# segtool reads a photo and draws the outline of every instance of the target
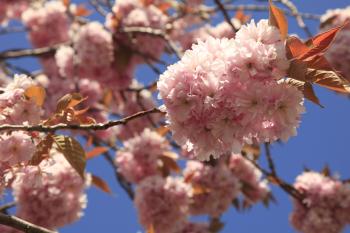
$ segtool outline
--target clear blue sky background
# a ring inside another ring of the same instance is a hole
[[[333,171],[337,172],[344,178],[350,178],[350,154],[349,150],[350,142],[349,138],[350,126],[350,99],[335,94],[317,87],[317,93],[325,107],[324,109],[306,102],[307,111],[303,116],[301,125],[298,131],[298,136],[291,139],[285,145],[273,145],[272,151],[278,171],[283,178],[292,183],[297,175],[301,173],[304,166],[312,169],[319,170],[327,163]],[[88,196],[89,202],[83,218],[79,221],[62,229],[61,233],[95,233],[100,232],[129,233],[144,232],[138,222],[135,208],[131,202],[117,184],[112,170],[102,158],[96,158],[88,163],[88,170],[104,178],[110,185],[113,191],[113,195],[107,195],[94,188],[88,189]],[[233,208],[223,216],[223,220],[226,224],[223,233],[251,233],[255,232],[282,233],[295,232],[288,222],[288,217],[292,207],[289,197],[277,188],[271,187],[278,203],[271,205],[268,210],[259,204],[255,206],[250,210],[243,213],[237,213]],[[350,0],[293,0],[301,12],[321,14],[330,8],[340,8],[350,5]],[[30,46],[23,35],[16,34],[9,36],[0,36],[0,51],[11,48],[26,48]],[[137,76],[141,81],[148,83],[157,77],[149,69],[141,68],[137,71]],[[31,59],[22,59],[13,62],[30,68],[37,67],[37,63]],[[303,37],[306,35],[297,27],[294,19],[289,17],[290,27],[290,33],[296,33]],[[318,22],[306,20],[313,33],[317,33]],[[266,18],[268,13],[253,14],[255,19]],[[253,3],[263,4],[256,1],[233,1],[238,4]],[[220,21],[223,17],[217,17],[216,21]],[[350,233],[350,227],[345,231]]]

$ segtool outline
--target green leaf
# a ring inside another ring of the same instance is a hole
[[[54,141],[58,148],[57,149],[64,155],[67,160],[71,165],[78,173],[83,179],[84,177],[84,173],[86,165],[86,157],[84,149],[82,147],[78,141],[73,138],[67,136],[61,135],[53,135],[53,137]]]

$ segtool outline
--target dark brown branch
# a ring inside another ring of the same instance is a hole
[[[20,49],[14,50],[14,49],[1,52],[0,55],[0,60],[9,59],[26,57],[33,56],[41,56],[49,54],[55,51],[61,46],[66,44],[68,43],[62,43],[64,44],[59,44],[52,46],[39,48],[27,49]]]
[[[228,14],[227,10],[226,10],[224,5],[219,1],[221,0],[214,0],[219,9],[222,13],[226,21],[230,26],[232,28],[233,32],[236,32],[237,30],[234,26],[231,21],[231,19]]]
[[[120,125],[124,125],[133,120],[147,115],[149,114],[158,113],[162,113],[158,108],[154,108],[149,110],[143,111],[141,111],[132,115],[119,120],[109,121],[105,123],[91,124],[59,124],[50,126],[41,124],[39,125],[1,125],[0,127],[0,131],[8,130],[9,131],[26,131],[31,132],[35,131],[40,132],[54,132],[54,131],[66,129],[71,130],[105,130],[114,126]]]
[[[228,11],[235,11],[239,10],[250,11],[260,11],[267,12],[269,11],[269,7],[265,5],[226,5],[225,8]],[[305,19],[318,20],[320,19],[320,16],[315,14],[304,13],[300,13],[299,11],[299,15],[303,18]],[[286,15],[291,16],[295,16],[291,13],[293,12],[287,11],[282,9]],[[211,9],[211,11],[216,11],[216,9]]]
[[[4,213],[9,209],[16,206],[16,202],[10,202],[5,204],[1,206],[0,207],[0,212]]]
[[[49,230],[45,228],[41,227],[26,221],[15,216],[8,215],[1,213],[0,214],[0,224],[8,226],[22,231],[28,233],[58,233],[55,231]]]
[[[275,167],[272,157],[270,149],[270,144],[268,143],[264,143],[265,151],[265,153],[267,160],[270,171],[272,175],[277,176]]]

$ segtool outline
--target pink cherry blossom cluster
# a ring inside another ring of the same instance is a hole
[[[220,160],[215,166],[207,165],[201,162],[195,161],[188,161],[184,170],[184,178],[190,182],[194,189],[192,200],[190,207],[190,213],[193,215],[203,215],[207,214],[213,217],[218,217],[226,211],[230,206],[233,200],[238,196],[240,189],[240,185],[239,181],[232,173],[224,161]]]
[[[349,184],[344,184],[336,178],[328,177],[322,174],[314,172],[305,172],[297,177],[294,186],[304,197],[302,204],[299,200],[294,200],[294,209],[290,217],[291,224],[299,231],[305,233],[340,233],[344,229],[345,225],[350,223],[350,188]]]
[[[14,79],[4,88],[2,88],[2,92],[0,95],[0,124],[36,124],[40,122],[42,110],[33,100],[26,98],[25,93],[26,89],[36,84],[32,79],[24,75],[15,75]],[[0,163],[2,168],[17,165],[23,162],[26,162],[30,160],[35,151],[35,144],[32,138],[32,135],[26,132],[2,132],[0,135]]]
[[[116,153],[116,163],[118,170],[124,177],[128,181],[132,183],[138,183],[144,179],[150,176],[157,175],[161,175],[161,172],[159,168],[159,158],[166,152],[170,150],[170,147],[164,137],[153,131],[147,128],[139,135],[124,141],[124,148]]]
[[[261,20],[256,24],[252,22],[238,31],[235,39],[217,39],[211,38],[194,45],[191,50],[187,50],[179,62],[170,66],[160,77],[158,84],[159,96],[163,99],[167,113],[167,118],[175,140],[179,145],[186,145],[188,151],[193,150],[196,158],[200,160],[209,160],[210,156],[217,158],[228,151],[240,152],[243,143],[262,142],[271,142],[281,139],[285,141],[290,137],[295,135],[300,119],[300,114],[304,112],[302,93],[296,88],[284,83],[283,79],[289,66],[289,62],[286,57],[284,43],[277,28],[268,25],[268,20]]]
[[[83,180],[67,161],[62,154],[54,150],[52,150],[49,160],[42,161],[38,167],[28,166],[19,171],[15,180],[12,184],[14,198],[17,204],[17,208],[16,215],[35,224],[52,229],[55,229],[74,222],[82,216],[82,211],[86,206],[87,200],[84,191],[89,184],[89,179]]]
[[[82,26],[76,31],[71,33],[72,35],[73,47],[67,46],[62,47],[57,51],[55,56],[57,65],[59,69],[59,74],[63,77],[69,78],[80,77],[99,81],[101,85],[114,89],[123,89],[129,86],[131,82],[134,69],[134,65],[130,63],[125,67],[121,67],[120,68],[114,55],[114,48],[112,36],[110,32],[103,28],[103,25],[97,22],[92,22]]]
[[[252,163],[239,154],[232,154],[230,157],[228,167],[237,179],[238,178],[241,184],[241,192],[244,196],[247,203],[253,204],[259,201],[263,201],[267,198],[270,191],[267,185],[267,180],[263,180],[261,171],[256,168]]]
[[[349,46],[350,36],[350,24],[347,24],[338,34],[336,38],[326,53],[326,56],[333,67],[338,71],[346,78],[350,81],[350,69],[349,65],[350,61],[350,50]],[[346,7],[348,8],[340,9],[328,10],[321,18],[321,30],[324,31],[328,30],[334,27],[343,25],[345,22],[350,20],[350,6]]]
[[[32,100],[25,97],[25,93],[26,89],[30,87],[35,85],[35,82],[30,78],[25,75],[15,75],[13,81],[8,84],[5,88],[2,88],[2,92],[0,95],[0,122],[3,124],[20,124],[24,123],[35,124],[39,123],[42,112],[39,106]]]
[[[126,28],[139,27],[144,28],[159,29],[164,30],[168,19],[168,16],[161,11],[156,5],[144,3],[138,0],[121,0],[116,2],[113,8],[113,13],[108,14],[106,21],[106,26],[115,33],[116,42],[119,48],[118,56],[124,57],[124,59],[130,60],[130,63],[144,63],[144,59],[142,56],[152,57],[150,58],[158,59],[164,51],[165,47],[165,41],[161,38],[141,33],[125,33],[119,31]],[[142,55],[141,56],[137,55],[131,57],[124,53],[129,53],[133,50],[135,50]]]
[[[22,13],[28,8],[32,0],[2,0],[0,3],[0,24],[8,23],[7,22],[7,20],[12,19],[16,19],[20,18]]]
[[[147,229],[153,228],[155,233],[175,233],[182,232],[181,229],[189,226],[184,226],[187,220],[191,189],[189,185],[188,185],[179,178],[175,178],[171,177],[163,178],[159,176],[151,176],[141,181],[136,189],[136,193],[134,202],[137,209],[140,223]]]
[[[178,38],[177,39],[180,43],[182,48],[185,50],[190,49],[192,45],[198,41],[202,41],[206,40],[211,37],[218,38],[234,38],[235,34],[230,25],[225,21],[224,21],[215,26],[207,25],[205,25],[191,32],[184,32],[184,34]],[[238,19],[232,19],[232,22],[235,27],[236,28],[240,28],[241,24]]]
[[[29,29],[29,38],[34,47],[40,47],[49,46],[60,43],[65,42],[69,39],[68,35],[69,23],[69,19],[66,13],[67,9],[61,1],[49,1],[42,5],[35,5],[23,12],[22,17],[22,21],[25,26]]]

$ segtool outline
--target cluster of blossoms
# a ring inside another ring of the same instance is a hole
[[[237,198],[240,193],[246,198],[244,200],[247,205],[251,205],[259,201],[267,200],[269,192],[266,180],[261,180],[262,173],[240,154],[233,154],[227,158],[223,158],[217,161],[217,164],[211,165],[196,161],[188,161],[184,173],[185,180],[192,184],[194,190],[190,209],[190,213],[193,215],[207,214],[213,217],[218,217],[226,211],[231,205],[233,200]]]
[[[229,168],[236,178],[240,180],[241,186],[241,192],[244,196],[246,201],[249,205],[257,202],[266,200],[269,196],[269,189],[267,185],[267,180],[262,180],[262,175],[261,171],[256,168],[252,163],[239,154],[231,154],[228,164]]]
[[[41,47],[54,45],[60,43],[65,42],[69,39],[68,35],[69,23],[69,19],[66,13],[67,9],[61,1],[49,1],[42,5],[35,5],[23,12],[22,17],[22,21],[24,25],[28,28],[29,32],[29,38],[34,47]]]
[[[176,233],[181,232],[182,227],[189,227],[184,224],[188,221],[187,220],[191,189],[189,185],[188,185],[179,178],[175,178],[171,177],[163,178],[159,176],[152,176],[145,179],[138,184],[134,201],[135,205],[138,210],[139,220],[144,227],[148,229],[153,226],[154,232],[169,233]]]
[[[22,169],[20,173],[12,184],[14,198],[17,204],[17,210],[16,215],[35,224],[52,229],[55,229],[74,222],[82,216],[82,211],[86,206],[87,200],[84,191],[89,184],[89,179],[83,180],[79,175],[66,160],[63,155],[53,149],[49,160],[45,160],[37,167],[28,166]]]
[[[25,95],[25,91],[30,87],[35,85],[34,81],[24,75],[16,75],[13,81],[9,83],[6,87],[2,89],[2,93],[0,95],[0,124],[36,124],[40,122],[41,113],[42,113],[40,106],[37,105],[34,100],[28,99]],[[26,132],[2,132],[0,135],[0,166],[3,168],[7,166],[13,166],[30,160],[35,150],[35,145],[30,134]]]
[[[338,34],[331,47],[327,51],[326,56],[330,62],[333,67],[338,71],[346,78],[350,81],[350,69],[349,65],[350,61],[350,50],[349,46],[350,36],[350,24],[347,24]],[[321,24],[321,30],[324,31],[335,27],[344,25],[344,23],[350,20],[350,6],[346,7],[348,8],[342,9],[329,10],[320,18]]]
[[[204,41],[211,37],[218,38],[234,38],[235,34],[235,33],[230,25],[225,21],[224,21],[215,26],[207,25],[205,25],[191,32],[183,33],[185,34],[178,38],[177,39],[181,45],[181,47],[185,50],[190,49],[192,45],[198,41]],[[233,19],[231,20],[235,28],[240,28],[241,24],[238,19]]]
[[[141,33],[126,33],[121,31],[127,28],[133,28],[137,27],[139,28],[164,29],[168,19],[168,16],[160,9],[155,4],[137,0],[121,0],[116,2],[112,9],[114,13],[111,13],[107,16],[106,25],[109,29],[115,33],[116,42],[118,46],[117,48],[117,56],[123,57],[123,59],[127,59],[129,63],[144,63],[144,59],[142,56],[150,57],[156,59],[158,59],[164,51],[166,45],[165,41],[161,38]],[[132,51],[137,51],[141,55],[135,55],[131,57],[127,54]]]
[[[290,217],[290,220],[293,226],[299,231],[305,233],[340,233],[344,229],[345,225],[350,223],[350,188],[349,184],[343,184],[339,179],[328,177],[322,174],[314,172],[305,172],[297,177],[294,186],[304,197],[302,204],[299,200],[294,200],[294,210]]]
[[[132,183],[138,183],[144,179],[150,176],[157,175],[161,175],[161,171],[159,168],[159,158],[171,149],[165,138],[157,133],[150,130],[151,129],[146,128],[141,134],[124,142],[124,149],[116,153],[116,162],[119,172],[124,176],[126,180]]]
[[[0,24],[3,24],[7,22],[7,20],[12,19],[16,19],[20,18],[22,13],[29,7],[29,4],[33,1],[31,0],[2,0],[0,3]]]
[[[212,154],[215,159],[227,152],[240,152],[243,143],[262,142],[271,142],[281,139],[285,141],[296,134],[296,129],[299,125],[300,115],[304,110],[302,93],[296,88],[282,81],[289,66],[285,53],[285,46],[278,29],[268,25],[268,20],[262,20],[256,24],[253,22],[241,28],[236,34],[235,39],[218,39],[210,38],[193,46],[191,50],[187,50],[182,59],[177,63],[168,67],[167,71],[161,75],[158,84],[158,88],[166,108],[168,121],[175,141],[181,145],[186,145],[188,151],[193,150],[196,158],[200,160],[208,160]]]
[[[240,185],[239,181],[231,172],[227,165],[222,161],[214,166],[209,165],[196,161],[188,161],[185,169],[184,170],[184,178],[192,184],[194,191],[190,209],[190,213],[193,215],[198,215],[207,214],[213,217],[218,217],[228,209],[234,199],[238,196],[240,189]]]
[[[57,65],[59,69],[59,74],[63,77],[71,79],[75,77],[81,77],[98,81],[103,86],[115,89],[122,89],[128,87],[131,82],[134,69],[134,65],[132,63],[128,63],[125,67],[120,67],[119,64],[118,57],[113,56],[115,47],[113,44],[112,34],[110,32],[103,28],[103,25],[97,22],[92,22],[80,27],[71,33],[71,39],[73,42],[73,47],[67,46],[63,46],[57,51],[55,56]]]

